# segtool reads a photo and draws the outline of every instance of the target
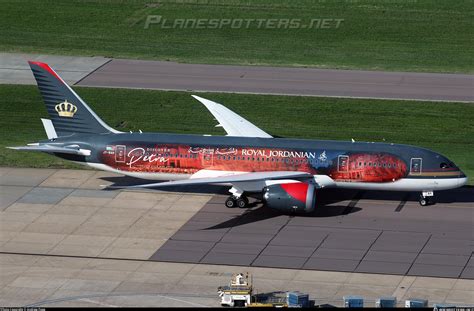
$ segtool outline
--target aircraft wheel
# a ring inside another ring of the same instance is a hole
[[[425,196],[422,194],[419,199],[419,204],[422,206],[434,205],[435,204],[433,196]]]
[[[421,197],[419,201],[419,204],[422,206],[427,206],[429,202],[427,198],[423,197]]]
[[[242,196],[241,198],[237,199],[236,203],[239,208],[244,208],[248,206],[248,202],[249,203],[247,198]]]
[[[237,205],[237,203],[235,199],[231,196],[225,201],[225,206],[228,208],[235,208]]]

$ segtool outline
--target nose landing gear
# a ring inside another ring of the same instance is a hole
[[[419,204],[422,206],[432,205],[436,203],[434,201],[433,199],[434,195],[433,191],[423,191],[419,199]]]

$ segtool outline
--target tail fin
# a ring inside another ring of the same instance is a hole
[[[68,86],[50,66],[45,63],[30,61],[28,62],[33,73],[56,132],[58,136],[69,136],[76,133],[92,134],[109,133],[120,133],[108,125],[98,117],[86,103]]]

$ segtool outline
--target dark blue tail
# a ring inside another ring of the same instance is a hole
[[[29,61],[29,64],[33,73],[54,127],[59,137],[64,136],[69,136],[76,133],[89,134],[118,133],[98,117],[92,110],[61,78],[50,66],[45,63]]]

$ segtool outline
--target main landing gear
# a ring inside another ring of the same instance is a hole
[[[435,203],[433,199],[434,195],[433,191],[424,191],[420,196],[419,200],[419,204],[422,206],[424,206],[431,205]]]
[[[229,196],[225,202],[226,207],[230,208],[234,208],[236,207],[240,208],[244,208],[248,207],[249,201],[247,197],[242,195],[238,198],[232,195],[230,196]]]

